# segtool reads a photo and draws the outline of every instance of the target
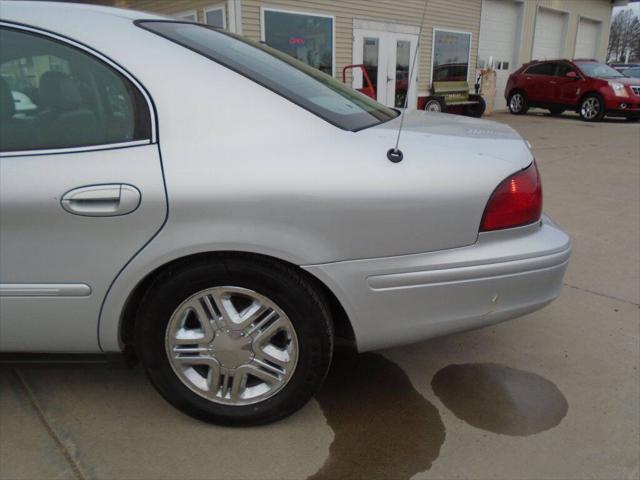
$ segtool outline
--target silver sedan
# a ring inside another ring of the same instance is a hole
[[[198,418],[225,424],[260,424],[280,419],[302,407],[319,389],[330,365],[335,338],[344,338],[363,351],[407,343],[503,321],[540,309],[558,296],[571,250],[568,236],[542,213],[542,190],[538,171],[527,143],[508,126],[469,118],[407,110],[399,148],[395,149],[401,115],[280,52],[220,30],[142,13],[104,7],[3,1],[0,11],[0,346],[2,352],[89,353],[135,352],[159,392],[173,405]],[[17,110],[12,92],[20,92],[35,108]]]

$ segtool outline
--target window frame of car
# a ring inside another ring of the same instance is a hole
[[[574,65],[570,62],[566,61],[557,61],[556,64],[557,64],[554,76],[561,78],[565,78],[568,72],[575,72],[579,79],[583,77],[582,72]],[[567,67],[567,71],[562,75],[560,75],[558,69],[562,66]]]
[[[554,64],[560,62],[554,61],[542,61],[529,66],[527,68],[524,72],[525,75],[550,76],[554,76],[555,69]],[[551,73],[539,73],[531,72],[531,70],[538,67],[546,66],[550,65],[552,69]]]
[[[120,142],[106,143],[73,147],[60,147],[25,150],[15,150],[0,152],[0,158],[22,156],[46,155],[97,151],[118,149],[158,143],[157,122],[156,110],[152,98],[146,89],[137,78],[109,57],[81,42],[48,30],[10,21],[0,20],[0,28],[29,33],[61,44],[69,48],[81,51],[97,62],[101,63],[116,74],[123,77],[143,96],[148,113],[150,138]]]
[[[254,41],[240,35],[203,24],[176,20],[162,19],[141,19],[133,21],[138,27],[206,58],[248,79],[252,82],[272,92],[330,124],[345,131],[356,132],[380,125],[399,117],[401,113],[398,109],[385,106],[365,95],[345,85],[333,77],[301,61],[282,51]],[[258,70],[249,71],[246,65],[239,64],[236,59],[229,57],[225,58],[225,54],[215,49],[205,48],[187,37],[180,38],[180,32],[163,30],[165,25],[173,26],[182,25],[204,29],[228,37],[234,41],[247,45],[301,72],[339,95],[349,99],[352,103],[357,105],[364,113],[376,118],[375,122],[354,125],[347,123],[349,119],[333,117],[330,113],[336,113],[319,104],[299,95],[294,91],[286,88],[285,84],[277,83],[261,74]],[[374,107],[368,110],[362,107],[363,103],[366,107]]]

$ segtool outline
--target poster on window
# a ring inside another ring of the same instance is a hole
[[[266,44],[292,56],[301,61],[330,75],[333,75],[333,19],[329,17],[264,10],[264,32]]]
[[[469,64],[469,58],[471,38],[471,34],[436,30],[434,37],[433,81],[467,81]]]

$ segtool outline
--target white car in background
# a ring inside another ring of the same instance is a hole
[[[464,117],[408,111],[399,150],[394,150],[401,115],[274,49],[217,29],[138,12],[96,6],[20,1],[0,4],[0,69],[19,86],[37,78],[37,110],[18,112],[6,81],[0,81],[0,345],[2,352],[99,353],[135,351],[159,392],[176,407],[198,418],[225,424],[246,425],[275,421],[301,408],[320,387],[331,363],[334,338],[345,337],[363,351],[407,343],[503,321],[540,309],[559,295],[570,252],[569,236],[542,214],[542,191],[538,170],[526,142],[508,126]]]

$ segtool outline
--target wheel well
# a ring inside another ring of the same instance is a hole
[[[579,99],[576,105],[575,111],[576,113],[580,113],[580,111],[582,103],[587,96],[594,95],[598,97],[603,104],[604,106],[604,98],[599,92],[595,91],[588,91],[584,93],[583,93],[581,97]]]
[[[526,99],[526,94],[522,88],[515,87],[510,90],[508,96],[507,94],[507,99],[508,99],[514,94],[517,92],[521,92]]]
[[[593,95],[599,97],[603,102],[604,98],[599,92],[595,91],[587,91],[589,92],[585,92],[580,98],[578,102],[578,108],[580,108],[580,106],[583,100],[588,96]]]
[[[312,284],[325,299],[330,310],[334,325],[334,330],[336,337],[351,344],[355,345],[355,335],[350,321],[346,312],[333,292],[319,279],[296,265],[274,257],[252,253],[236,252],[208,252],[190,255],[176,259],[155,269],[140,281],[129,295],[122,313],[120,327],[120,338],[125,347],[125,355],[130,356],[133,352],[135,325],[138,309],[142,300],[151,287],[155,279],[169,269],[176,268],[188,263],[214,259],[227,259],[241,256],[245,258],[250,257],[266,259],[280,263],[294,270]]]

